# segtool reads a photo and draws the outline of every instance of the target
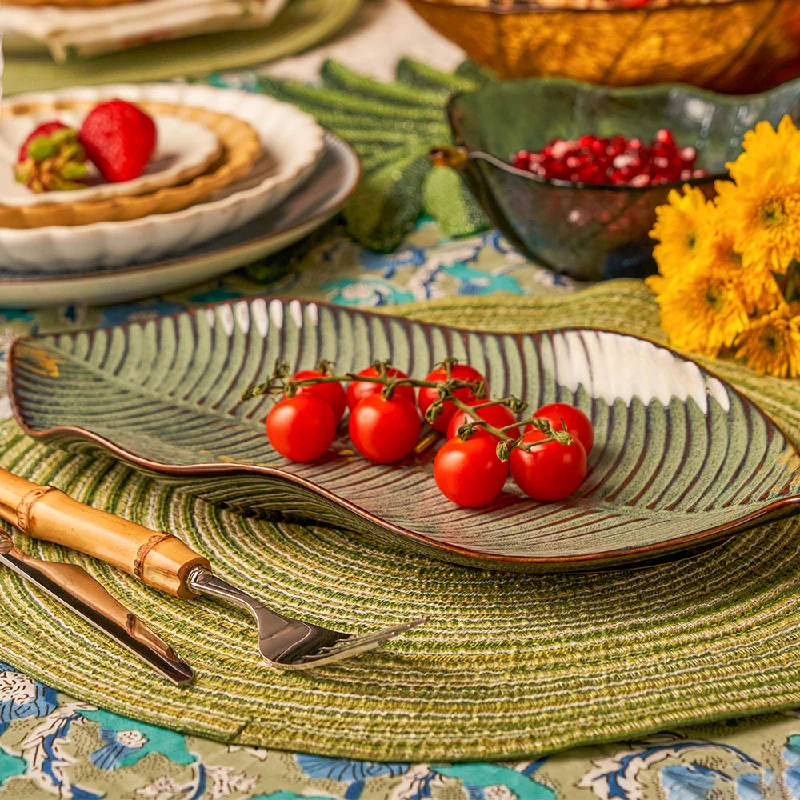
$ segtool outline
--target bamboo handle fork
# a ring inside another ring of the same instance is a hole
[[[160,533],[78,502],[56,488],[40,486],[0,468],[0,517],[30,537],[55,543],[99,559],[132,575],[147,585],[181,598],[190,598],[205,595],[216,597],[250,611],[257,621],[260,652],[270,665],[281,669],[306,670],[352,657],[376,648],[400,634],[423,623],[424,619],[400,623],[373,633],[357,636],[283,616],[266,607],[253,597],[215,575],[208,560],[170,533]]]

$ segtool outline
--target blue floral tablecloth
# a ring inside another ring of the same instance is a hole
[[[126,719],[62,695],[0,662],[0,797],[24,800],[124,798],[138,800],[292,800],[300,797],[346,800],[548,800],[568,798],[699,800],[780,798],[800,800],[800,716],[791,712],[664,733],[644,740],[580,749],[530,762],[507,764],[430,764],[368,763],[225,745],[172,732]],[[423,221],[400,249],[388,256],[361,250],[334,227],[295,249],[204,286],[141,302],[96,309],[69,307],[36,311],[3,310],[0,297],[0,387],[4,386],[5,352],[13,337],[29,332],[113,324],[146,318],[213,301],[268,293],[320,298],[344,305],[381,306],[436,297],[495,293],[534,294],[572,291],[570,283],[522,260],[495,231],[454,241],[443,239],[434,223]],[[0,388],[0,420],[11,413]]]

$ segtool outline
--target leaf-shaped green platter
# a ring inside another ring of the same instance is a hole
[[[542,571],[604,568],[680,554],[749,527],[800,510],[800,454],[783,432],[748,399],[700,366],[667,349],[635,337],[592,329],[563,329],[524,334],[494,334],[430,325],[352,309],[296,300],[260,299],[224,304],[143,323],[18,340],[10,354],[10,395],[17,420],[29,434],[52,444],[80,450],[99,446],[139,467],[176,480],[199,496],[248,512],[280,512],[398,540],[443,559],[494,569]],[[435,446],[397,465],[377,466],[354,454],[344,434],[327,456],[311,465],[287,462],[271,449],[262,429],[270,399],[240,403],[242,389],[268,376],[277,358],[297,368],[311,368],[321,356],[335,362],[340,371],[357,370],[382,357],[417,377],[450,354],[484,371],[494,397],[515,393],[535,407],[557,400],[575,403],[591,416],[597,434],[587,479],[576,495],[565,502],[541,505],[520,495],[510,481],[499,500],[481,510],[458,509],[439,493],[431,475]]]

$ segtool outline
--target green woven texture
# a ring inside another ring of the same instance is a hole
[[[174,688],[9,572],[1,571],[0,654],[15,666],[76,697],[144,721],[228,742],[377,760],[498,759],[525,757],[583,743],[617,740],[670,727],[800,705],[800,521],[777,523],[743,534],[691,558],[663,566],[585,575],[520,576],[454,567],[331,528],[241,518],[189,496],[186,483],[162,485],[107,458],[69,454],[36,445],[10,423],[0,427],[0,464],[40,483],[53,483],[84,502],[177,534],[210,558],[219,574],[253,592],[278,611],[345,630],[365,630],[416,616],[431,616],[429,624],[367,656],[306,675],[270,671],[257,657],[254,626],[246,616],[212,601],[181,601],[159,594],[87,557],[16,537],[26,551],[82,565],[174,645],[195,667],[199,677],[191,689]],[[592,325],[661,339],[654,303],[641,283],[623,282],[590,288],[571,298],[442,300],[392,310],[412,318],[493,330],[530,330],[568,325]],[[800,383],[759,378],[738,365],[715,362],[710,366],[770,412],[796,441],[800,438]]]

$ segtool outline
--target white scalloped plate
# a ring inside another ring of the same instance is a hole
[[[107,183],[93,167],[86,178],[87,188],[70,191],[56,191],[36,194],[14,180],[13,171],[20,145],[37,126],[55,118],[78,130],[86,114],[76,111],[61,111],[55,115],[46,113],[0,118],[0,203],[10,206],[21,206],[41,203],[70,202],[99,199],[115,196],[143,194],[159,188],[178,184],[202,173],[219,153],[219,141],[214,131],[196,122],[171,115],[160,115],[155,117],[158,134],[156,150],[142,175],[136,179],[119,183]]]
[[[277,207],[239,229],[177,256],[156,262],[94,272],[48,276],[0,272],[0,307],[29,309],[77,303],[85,304],[118,303],[178,290],[213,278],[287,247],[324,223],[338,212],[357,185],[360,172],[358,157],[349,145],[331,133],[327,133],[325,151],[311,176]]]
[[[265,96],[198,85],[164,84],[123,85],[69,89],[56,92],[14,96],[8,103],[50,102],[60,98],[92,102],[118,97],[133,102],[161,102],[199,107],[239,117],[250,123],[260,135],[263,151],[250,175],[215,194],[207,201],[176,213],[150,216],[126,222],[111,222],[73,227],[48,227],[18,230],[0,229],[0,268],[56,273],[88,271],[156,260],[173,253],[184,251],[238,228],[275,206],[312,172],[324,149],[324,131],[311,116],[290,105]]]

